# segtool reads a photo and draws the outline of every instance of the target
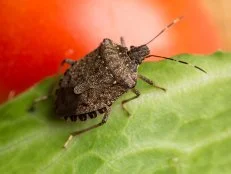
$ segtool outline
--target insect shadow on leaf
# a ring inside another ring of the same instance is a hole
[[[59,80],[58,88],[56,90],[55,110],[57,117],[67,120],[68,118],[72,121],[85,121],[89,118],[95,118],[99,114],[104,114],[104,115],[100,123],[96,124],[85,129],[76,131],[71,133],[67,141],[64,143],[65,149],[73,137],[93,129],[101,126],[106,123],[111,110],[111,106],[115,100],[123,94],[129,91],[133,92],[135,96],[125,100],[123,100],[121,104],[124,111],[129,115],[130,115],[129,111],[124,107],[126,103],[139,97],[141,93],[135,88],[138,77],[141,80],[154,87],[161,90],[166,91],[166,89],[157,85],[150,79],[142,75],[137,72],[138,67],[143,61],[145,59],[149,57],[157,57],[190,65],[205,73],[207,72],[200,67],[187,63],[187,62],[167,57],[155,55],[150,55],[150,51],[147,45],[149,44],[172,26],[181,20],[183,18],[179,16],[163,29],[153,38],[145,44],[138,46],[131,46],[130,49],[127,48],[123,37],[121,37],[121,43],[116,45],[112,40],[105,38],[97,48],[88,54],[82,59],[78,61],[66,59],[61,63],[61,66],[66,63],[70,65],[69,69],[66,70],[63,77]],[[48,98],[47,95],[34,100],[32,107],[34,109],[35,104]]]

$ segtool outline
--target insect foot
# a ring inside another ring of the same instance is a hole
[[[34,100],[33,101],[31,106],[28,110],[28,112],[34,112],[36,108],[37,103],[39,103],[48,99],[50,97],[47,95],[43,96],[41,96],[37,98]]]
[[[82,130],[78,131],[72,132],[65,143],[63,147],[66,148],[67,148],[67,146],[74,136],[80,135],[81,134],[90,130],[101,126],[106,123],[109,115],[110,109],[111,108],[108,108],[105,113],[101,122],[97,124]]]
[[[125,104],[126,103],[139,97],[140,96],[140,92],[136,89],[135,88],[131,89],[131,93],[132,91],[136,96],[130,98],[122,101],[121,104],[123,109],[127,114],[130,118],[131,115],[130,112],[126,109]]]

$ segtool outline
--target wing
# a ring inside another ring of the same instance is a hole
[[[78,115],[96,111],[107,106],[111,106],[112,104],[116,99],[127,91],[127,89],[123,87],[119,84],[111,84],[110,86],[108,85],[103,85],[99,86],[96,88],[92,88],[83,92],[83,93],[79,94],[75,94],[73,90],[73,88],[59,88],[56,92],[57,95],[56,100],[56,114],[61,117],[65,116]]]
[[[78,100],[76,109],[76,113],[77,115],[87,113],[94,111],[96,111],[107,106],[111,106],[112,104],[116,99],[127,91],[125,88],[121,87],[121,85],[117,84],[109,86],[103,85],[97,88],[94,88],[90,89],[79,95],[78,96]]]

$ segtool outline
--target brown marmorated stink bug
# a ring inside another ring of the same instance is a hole
[[[147,43],[137,47],[131,46],[129,50],[126,46],[123,38],[121,36],[121,45],[115,43],[109,39],[104,39],[100,45],[93,51],[88,54],[81,60],[77,61],[66,59],[62,62],[62,66],[65,62],[71,66],[67,69],[59,83],[59,85],[56,91],[55,111],[57,116],[66,120],[69,118],[72,121],[80,120],[81,121],[85,121],[89,118],[93,118],[97,117],[97,114],[104,114],[101,122],[88,128],[71,133],[67,141],[65,142],[64,146],[65,148],[73,137],[98,127],[106,123],[110,112],[111,106],[115,100],[123,94],[130,90],[136,95],[129,99],[122,101],[122,107],[129,115],[129,113],[124,106],[124,104],[138,97],[140,93],[135,87],[138,78],[155,87],[165,91],[165,89],[158,86],[151,80],[137,73],[137,69],[144,59],[152,56],[175,61],[185,64],[190,64],[186,62],[166,57],[154,55],[150,55],[150,49],[146,46],[173,25],[182,19],[182,16],[174,20],[159,33]],[[48,97],[44,96],[35,100],[33,105],[39,101],[46,99]],[[205,71],[197,66],[191,65],[205,73]]]

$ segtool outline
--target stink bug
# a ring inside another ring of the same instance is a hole
[[[85,121],[89,118],[95,118],[99,114],[104,114],[103,118],[101,122],[88,128],[78,131],[72,132],[64,146],[65,148],[70,140],[75,136],[83,133],[100,126],[106,123],[110,112],[111,106],[116,99],[130,90],[136,95],[129,99],[122,101],[122,107],[129,115],[129,112],[125,109],[124,104],[140,96],[140,92],[135,88],[138,78],[151,85],[164,91],[167,91],[163,88],[158,86],[151,80],[142,75],[137,73],[137,69],[144,59],[153,56],[171,60],[190,65],[189,63],[171,58],[154,55],[150,55],[150,51],[147,45],[149,44],[173,25],[182,19],[182,17],[177,18],[168,25],[159,33],[147,43],[140,46],[132,46],[128,49],[123,38],[121,38],[121,44],[116,44],[110,39],[104,39],[100,45],[93,51],[88,54],[81,60],[77,61],[66,59],[61,64],[67,63],[71,67],[67,69],[59,83],[56,93],[55,110],[57,117],[67,120],[68,118],[72,121],[80,120],[81,121]],[[197,66],[191,65],[193,66],[201,71],[206,73],[205,71]],[[44,97],[40,99],[47,99]],[[33,103],[36,103],[38,100]]]

